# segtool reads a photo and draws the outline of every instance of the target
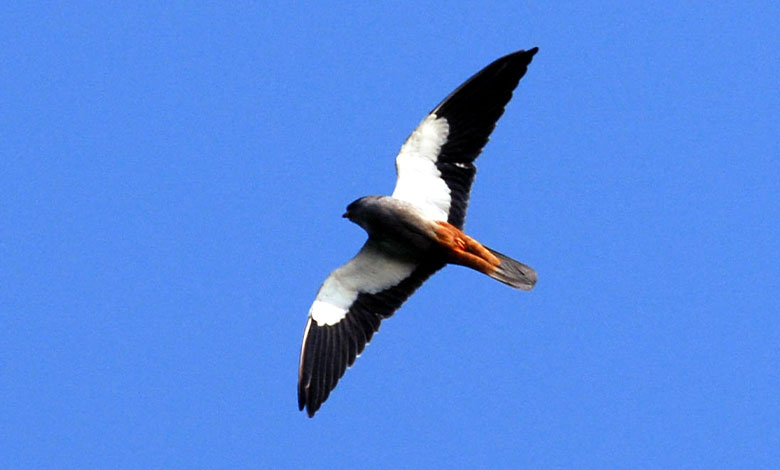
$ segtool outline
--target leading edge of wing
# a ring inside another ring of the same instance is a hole
[[[370,239],[352,260],[332,273],[323,284],[310,310],[301,347],[298,382],[298,394],[299,410],[305,408],[309,417],[313,416],[335,387],[338,381],[361,353],[379,328],[381,320],[390,317],[413,292],[431,275],[443,266],[439,263],[425,262],[421,264],[392,257],[377,247]]]

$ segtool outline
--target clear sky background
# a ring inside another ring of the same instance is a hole
[[[780,42],[778,2],[620,2],[584,2],[299,3],[105,2],[15,2],[0,9],[0,468],[610,468],[767,468],[780,462]],[[463,268],[449,267],[432,278],[380,331],[313,420],[296,409],[297,360],[307,311],[326,274],[355,254],[365,238],[363,230],[340,217],[346,205],[361,195],[391,193],[395,179],[393,158],[405,138],[426,113],[462,81],[501,55],[537,45],[540,49],[481,158],[466,228],[477,239],[538,269],[539,283],[531,293],[516,291]]]

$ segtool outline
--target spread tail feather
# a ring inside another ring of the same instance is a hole
[[[534,269],[490,248],[484,247],[493,255],[501,261],[492,272],[485,273],[491,277],[514,288],[525,290],[531,290],[537,281],[538,276]]]

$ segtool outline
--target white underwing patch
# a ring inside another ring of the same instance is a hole
[[[431,220],[448,220],[451,201],[450,190],[436,165],[442,146],[446,143],[449,132],[449,125],[445,119],[432,114],[426,117],[407,139],[396,158],[397,183],[392,197],[409,202],[417,206],[425,217]]]

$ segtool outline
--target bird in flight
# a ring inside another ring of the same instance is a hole
[[[365,196],[349,204],[343,217],[361,226],[368,234],[368,239],[360,250],[349,262],[333,271],[322,284],[309,311],[300,354],[298,381],[298,407],[312,417],[379,328],[381,320],[389,318],[427,278],[447,264],[466,266],[517,289],[531,290],[538,279],[532,268],[483,245],[462,231],[471,187],[476,171],[475,162],[538,48],[521,50],[497,59],[463,83],[428,114],[406,140],[396,158],[397,181],[392,196]]]

